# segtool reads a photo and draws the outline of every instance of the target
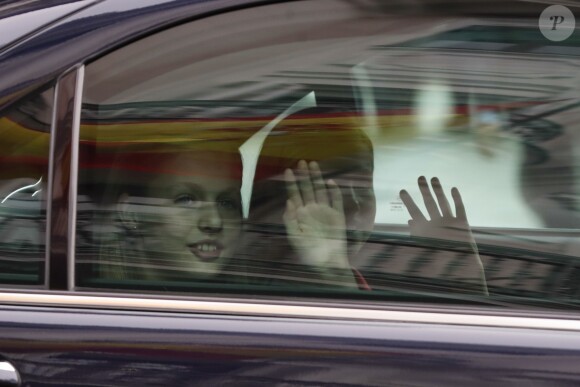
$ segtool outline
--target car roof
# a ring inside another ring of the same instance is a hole
[[[96,2],[98,0],[77,0],[73,1],[57,0],[39,1],[36,0],[32,1],[0,2],[0,51],[36,33],[43,28],[47,28],[54,23],[75,12]]]

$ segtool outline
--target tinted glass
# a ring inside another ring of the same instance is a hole
[[[559,43],[543,37],[536,22],[543,6],[521,8],[521,17],[434,16],[411,9],[400,10],[330,1],[267,5],[203,19],[143,39],[95,61],[87,67],[82,128],[77,265],[80,286],[162,290],[258,292],[309,295],[346,290],[349,297],[376,297],[384,299],[466,299],[492,303],[514,302],[574,306],[578,295],[578,199],[577,78],[578,39],[576,34]],[[516,2],[511,14],[519,15]]]
[[[35,93],[3,111],[0,120],[0,162],[2,166],[0,174],[0,284],[27,285],[40,285],[44,283],[45,255],[45,235],[46,215],[45,206],[46,184],[48,177],[48,161],[52,105],[54,88],[39,93]]]

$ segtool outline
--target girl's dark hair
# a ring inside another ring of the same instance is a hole
[[[319,162],[325,180],[333,178],[353,172],[367,177],[372,181],[374,166],[374,156],[372,142],[363,130],[357,126],[358,118],[345,114],[333,114],[321,113],[314,109],[310,109],[282,122],[271,133],[264,142],[257,164],[250,205],[249,221],[260,221],[275,218],[281,219],[287,197],[283,175],[286,169],[294,169],[300,160]]]

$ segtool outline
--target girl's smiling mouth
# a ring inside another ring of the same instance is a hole
[[[205,262],[210,262],[215,260],[219,258],[224,248],[222,244],[215,240],[208,240],[210,239],[198,242],[194,244],[189,244],[188,246],[191,252],[197,257],[201,260]]]

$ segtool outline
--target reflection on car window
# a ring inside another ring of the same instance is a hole
[[[45,225],[46,216],[45,205],[46,185],[48,174],[48,162],[50,131],[50,122],[52,111],[52,103],[54,88],[31,95],[5,110],[0,119],[0,131],[1,135],[0,150],[2,169],[0,180],[0,283],[6,285],[40,285],[44,284],[45,256]]]
[[[577,38],[557,43],[545,41],[534,20],[494,20],[485,18],[400,16],[395,9],[367,9],[360,5],[324,1],[273,5],[221,15],[172,28],[110,53],[87,66],[81,133],[77,257],[78,285],[84,288],[256,294],[335,295],[392,299],[475,300],[490,303],[512,302],[573,306],[580,290],[575,263],[579,247],[576,126]]]

